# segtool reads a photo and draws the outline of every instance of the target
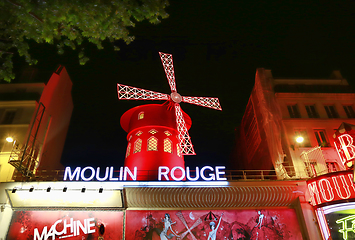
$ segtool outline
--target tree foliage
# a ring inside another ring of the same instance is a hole
[[[128,44],[135,38],[129,34],[129,27],[134,27],[136,22],[147,20],[152,23],[159,23],[161,19],[165,18],[169,15],[165,12],[165,7],[169,5],[167,0],[59,0],[2,0],[0,3],[0,78],[9,81],[14,78],[12,58],[16,51],[20,56],[24,56],[26,61],[30,64],[36,64],[37,61],[30,56],[28,40],[33,40],[38,43],[44,43],[55,44],[58,50],[58,54],[63,54],[65,46],[78,50],[78,56],[80,64],[85,64],[88,60],[81,45],[84,40],[88,40],[102,50],[102,41],[107,40],[112,42],[121,39]]]

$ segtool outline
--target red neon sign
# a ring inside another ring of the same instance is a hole
[[[353,160],[355,157],[355,147],[353,144],[354,141],[352,136],[348,134],[345,134],[338,136],[334,142],[338,153],[339,157],[344,165],[351,160]]]
[[[353,171],[342,171],[319,176],[321,177],[314,178],[307,181],[308,189],[311,199],[311,204],[314,206],[318,206],[322,204],[342,200],[346,200],[350,199],[355,198],[355,185],[353,181]]]

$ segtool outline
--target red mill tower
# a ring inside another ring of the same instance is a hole
[[[184,161],[182,155],[196,155],[187,130],[191,127],[191,120],[189,116],[181,110],[179,102],[183,102],[211,108],[221,110],[218,98],[200,97],[188,97],[182,96],[177,92],[176,88],[172,55],[159,52],[169,84],[171,91],[170,95],[142,89],[134,87],[118,84],[118,93],[119,99],[138,100],[164,100],[167,102],[161,105],[153,104],[138,106],[127,111],[121,118],[121,125],[127,133],[128,144],[125,161],[125,165],[131,169],[137,166],[139,175],[138,180],[152,180],[155,178],[149,178],[147,173],[156,176],[159,166],[165,166],[171,169],[175,167],[180,167],[184,168]]]

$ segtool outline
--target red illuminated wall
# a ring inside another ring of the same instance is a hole
[[[60,67],[51,77],[45,87],[41,96],[40,101],[45,105],[45,111],[39,131],[37,140],[43,143],[42,154],[40,160],[39,170],[53,170],[64,169],[60,162],[61,157],[68,129],[73,108],[72,98],[71,95],[72,83],[68,74],[64,67]]]
[[[126,226],[125,233],[126,239],[149,240],[157,239],[158,240],[168,238],[161,238],[162,235],[170,235],[174,239],[207,239],[211,231],[211,221],[217,227],[220,220],[220,224],[217,230],[215,239],[249,239],[298,240],[303,239],[294,209],[261,209],[259,210],[215,210],[211,211],[207,210],[192,210],[178,211],[174,210],[158,211],[126,211]],[[164,219],[167,213],[170,217],[170,223],[164,223]],[[171,225],[166,234],[163,232],[164,226]],[[174,235],[181,237],[178,238]],[[258,224],[260,220],[261,224]]]
[[[66,225],[68,224],[66,233],[59,233],[55,235],[55,239],[65,238],[69,240],[96,239],[101,235],[105,240],[114,239],[122,239],[123,234],[123,212],[93,211],[15,211],[13,215],[6,240],[28,240],[26,239],[36,240],[43,236],[42,240],[45,240],[44,236],[44,232],[49,233],[54,224],[56,232],[62,232],[64,229],[64,220]],[[83,233],[82,227],[83,229],[90,228],[90,233]],[[76,230],[70,227],[71,219],[73,223],[73,227],[75,223]],[[100,231],[100,226],[104,225],[104,232]],[[86,228],[84,227],[86,220],[87,224]],[[48,239],[52,239],[52,237],[48,237]]]

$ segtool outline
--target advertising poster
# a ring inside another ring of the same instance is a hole
[[[230,240],[299,240],[303,239],[294,209],[262,209],[258,210],[220,210],[206,211],[202,210],[166,211],[126,211],[126,228],[125,233],[126,239],[135,240],[164,240],[171,239],[175,240],[192,239],[215,240],[219,239]]]
[[[81,240],[88,239],[97,240],[122,239],[123,233],[123,212],[113,211],[32,211],[15,211],[12,218],[7,235],[7,240],[43,240],[52,239]]]

